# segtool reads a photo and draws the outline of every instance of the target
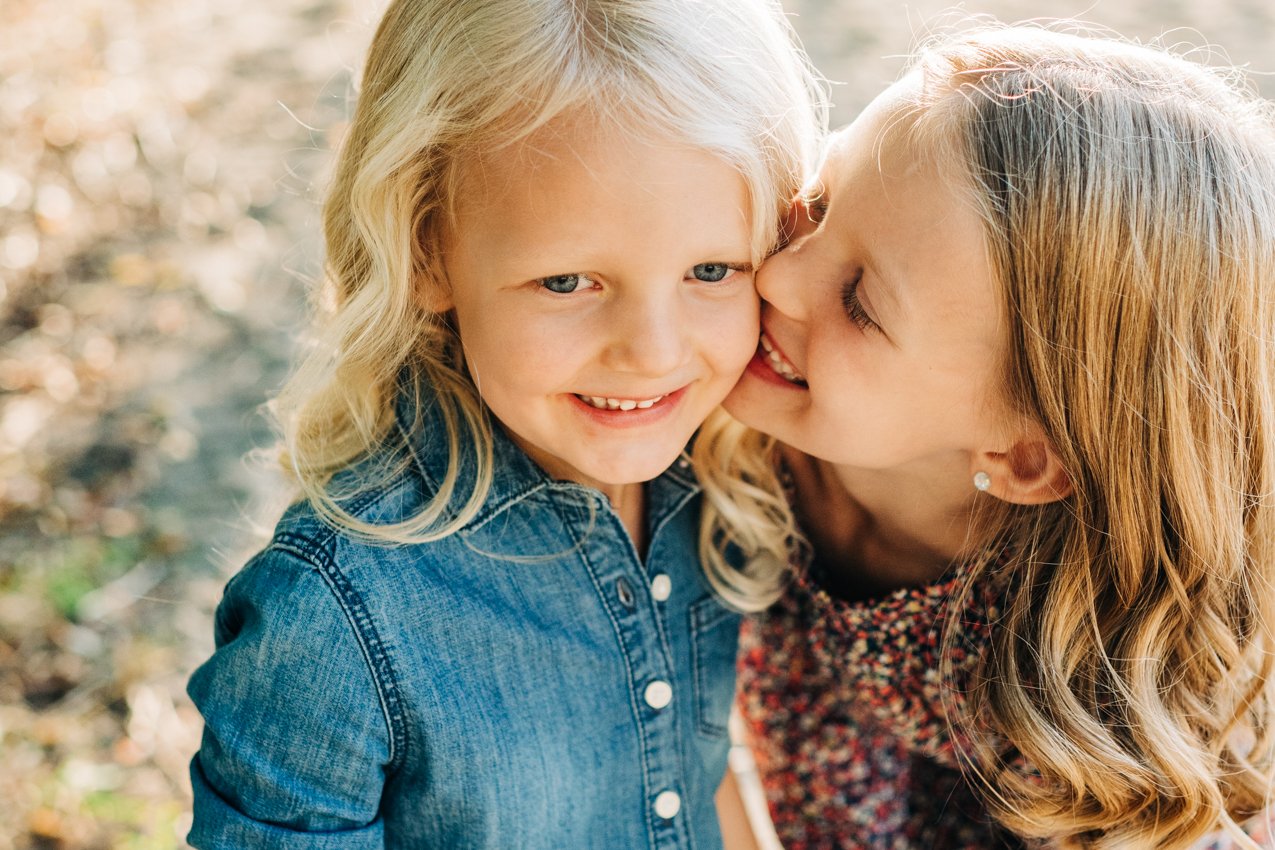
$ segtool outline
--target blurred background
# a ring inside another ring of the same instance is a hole
[[[308,287],[319,275],[318,205],[351,102],[356,71],[382,0],[57,0],[0,0],[0,849],[181,847],[189,819],[188,760],[198,744],[200,721],[183,693],[188,673],[212,650],[211,615],[225,580],[260,541],[282,497],[281,480],[250,453],[272,442],[260,406],[280,384],[301,331]],[[1267,97],[1273,95],[1275,0],[1100,0],[1065,2],[990,0],[962,8],[1007,19],[1076,15],[1140,39],[1213,46],[1214,59],[1248,66]],[[889,5],[869,0],[786,0],[785,6],[818,67],[833,81],[834,122],[843,123],[896,75],[914,38],[950,4],[936,0]]]

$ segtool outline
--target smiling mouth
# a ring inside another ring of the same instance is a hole
[[[577,398],[590,406],[600,410],[619,411],[629,411],[637,409],[648,409],[668,396],[663,395],[642,399],[623,399],[619,398],[590,396],[575,394]]]
[[[798,373],[790,361],[786,359],[778,348],[763,330],[760,336],[760,344],[763,362],[782,378],[790,383],[805,387],[807,383],[804,377]]]

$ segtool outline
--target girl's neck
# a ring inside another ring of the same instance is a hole
[[[902,587],[919,585],[935,581],[956,561],[971,552],[970,524],[974,487],[946,493],[937,481],[963,480],[963,475],[915,475],[908,472],[868,470],[838,467],[785,448],[783,456],[796,481],[796,516],[813,548],[815,561],[835,594],[848,598],[862,598],[883,594]]]
[[[621,485],[599,485],[627,531],[640,558],[644,561],[646,556],[647,542],[647,529],[645,505],[645,486],[641,482]]]
[[[558,458],[541,451],[512,432],[505,430],[511,439],[547,474],[556,480],[571,481],[598,489],[605,496],[625,527],[641,559],[645,560],[647,544],[647,534],[645,510],[645,487],[644,483],[609,484],[591,479]]]

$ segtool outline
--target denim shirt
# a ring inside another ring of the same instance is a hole
[[[721,843],[713,797],[725,772],[739,617],[721,605],[703,578],[696,553],[700,491],[684,458],[646,487],[649,551],[644,563],[602,493],[582,485],[552,480],[502,433],[496,433],[494,484],[479,514],[457,533],[432,543],[390,546],[365,543],[326,524],[304,503],[287,511],[268,546],[231,579],[215,616],[216,653],[191,676],[188,691],[206,720],[202,746],[191,763],[195,817],[188,841],[197,848],[663,848],[718,848]],[[389,483],[356,499],[346,508],[364,520],[385,524],[412,515],[437,487],[448,465],[444,432],[428,402],[424,428],[403,454],[408,463]]]

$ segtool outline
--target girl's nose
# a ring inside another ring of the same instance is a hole
[[[684,313],[677,298],[663,294],[633,297],[612,306],[613,332],[605,356],[608,368],[653,379],[676,373],[689,360],[691,330],[688,325],[692,318]]]
[[[799,200],[794,203],[783,229],[784,247],[766,260],[756,274],[756,285],[759,295],[769,304],[791,318],[800,319],[807,315],[807,306],[804,300],[810,289],[803,282],[816,272],[817,255],[812,244],[818,225],[804,201]]]

